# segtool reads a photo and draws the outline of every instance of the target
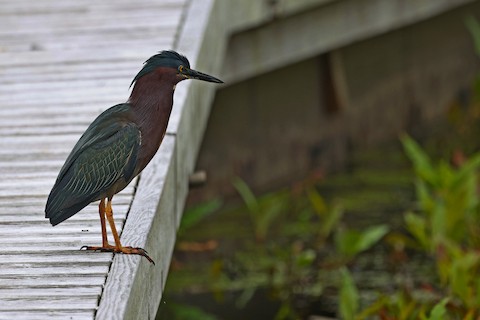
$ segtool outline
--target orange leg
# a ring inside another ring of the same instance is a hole
[[[129,246],[125,247],[121,245],[120,239],[114,222],[112,206],[111,205],[112,199],[108,197],[106,207],[104,199],[101,200],[99,207],[100,219],[102,230],[102,247],[95,247],[85,246],[80,249],[99,251],[106,252],[111,252],[129,254],[135,254],[143,256],[152,263],[155,264],[153,260],[150,258],[145,250],[141,248],[134,248]],[[109,245],[106,230],[105,216],[108,221],[115,241],[115,246]]]
[[[81,249],[106,252],[112,252],[114,248],[116,247],[109,244],[107,235],[105,219],[106,208],[105,207],[105,199],[102,199],[99,204],[99,213],[101,226],[102,234],[102,245],[101,247],[91,246],[83,246]]]
[[[105,199],[103,199],[100,201],[99,208],[99,213],[101,225],[102,233],[102,247],[107,248],[113,248],[113,246],[109,245],[107,235],[105,219]]]
[[[108,221],[114,238],[116,251],[121,251],[122,247],[120,240],[114,221],[113,216],[113,212],[111,204],[111,199],[107,199],[107,205],[105,210],[105,214]]]

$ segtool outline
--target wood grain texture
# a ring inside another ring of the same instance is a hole
[[[101,244],[101,236],[97,204],[89,205],[74,217],[53,228],[44,217],[44,208],[47,196],[66,157],[77,140],[89,124],[100,112],[127,99],[131,80],[148,57],[160,50],[171,48],[181,21],[185,0],[142,0],[133,2],[125,0],[102,2],[95,1],[57,0],[34,1],[24,0],[3,0],[0,6],[0,167],[0,240],[3,249],[0,253],[0,319],[94,319],[105,282],[113,260],[113,254],[79,251],[80,246]],[[122,232],[135,190],[135,181],[113,200],[114,213],[118,229]]]

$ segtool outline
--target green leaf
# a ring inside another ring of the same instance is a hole
[[[422,180],[418,179],[415,184],[416,196],[418,200],[421,209],[425,212],[429,214],[434,206],[434,202],[435,202],[428,188],[426,183]]]
[[[233,184],[236,189],[239,193],[248,208],[251,213],[258,213],[259,209],[259,204],[256,197],[248,186],[242,179],[238,178],[236,178],[233,182]]]
[[[389,232],[389,227],[386,225],[379,225],[377,226],[372,226],[361,232],[359,241],[357,247],[359,252],[367,250],[374,245]]]
[[[359,253],[368,249],[378,242],[389,230],[388,226],[384,225],[370,227],[363,231],[351,230],[346,230],[341,228],[337,231],[335,239],[338,251],[348,257],[352,257]]]
[[[436,179],[435,171],[430,159],[426,153],[422,149],[414,140],[407,135],[403,135],[401,139],[406,154],[412,162],[414,166],[416,174],[424,180],[427,181],[433,185],[435,185]]]
[[[222,201],[219,199],[214,199],[214,200],[201,204],[191,209],[186,210],[182,218],[178,233],[181,234],[190,228],[194,226],[206,217],[211,214],[218,210],[222,204]]]
[[[245,308],[245,307],[250,300],[252,299],[254,294],[255,294],[257,287],[255,286],[250,286],[252,287],[247,287],[242,293],[235,303],[237,308],[241,309]]]
[[[466,304],[469,300],[471,288],[473,284],[473,279],[477,276],[475,267],[479,264],[480,257],[477,253],[471,252],[467,252],[456,258],[452,263],[450,271],[451,286],[453,293],[460,297]]]
[[[339,206],[334,206],[333,208],[329,210],[325,217],[322,221],[322,224],[320,230],[320,235],[325,238],[329,237],[332,231],[338,226],[339,222],[343,215],[343,210],[344,209]]]
[[[448,304],[449,298],[445,298],[442,300],[433,307],[428,318],[426,319],[431,320],[443,320],[447,318],[445,317],[447,312],[446,306],[447,302]]]
[[[344,266],[340,271],[341,273],[341,284],[339,298],[339,311],[342,319],[347,320],[353,320],[358,312],[359,306],[359,295],[358,290],[355,285],[354,281],[349,272]]]
[[[415,238],[422,247],[429,250],[431,245],[428,237],[426,231],[426,222],[425,218],[411,212],[407,212],[404,217],[406,225],[408,230]]]
[[[303,250],[297,257],[296,262],[298,266],[303,267],[307,267],[311,265],[315,260],[316,256],[316,252],[314,250],[310,249],[305,249],[307,250]]]
[[[277,313],[274,318],[276,320],[296,319],[294,311],[289,303],[284,302],[280,307]]]
[[[469,179],[473,176],[475,172],[480,166],[480,154],[478,154],[471,158],[464,164],[459,168],[453,182],[453,187],[458,187],[458,184],[462,183],[465,179]]]
[[[432,214],[431,219],[431,228],[433,244],[434,246],[442,242],[448,235],[446,234],[447,228],[446,209],[443,201],[439,200],[435,203]]]
[[[279,202],[270,203],[266,206],[261,206],[263,210],[260,210],[257,214],[255,228],[255,234],[258,239],[265,239],[272,225],[278,218],[282,213],[284,207],[282,201],[277,201]]]
[[[335,243],[338,251],[342,254],[346,256],[353,256],[356,251],[356,245],[360,236],[359,232],[355,230],[347,230],[343,228],[339,228],[335,234]]]
[[[474,42],[476,54],[480,57],[480,24],[476,18],[472,15],[470,15],[465,19],[465,23],[468,29],[469,30]]]
[[[313,207],[315,212],[320,216],[324,216],[327,212],[327,207],[323,198],[318,192],[317,190],[313,188],[308,188],[307,193],[308,197]]]
[[[437,178],[435,179],[437,184],[433,187],[440,188],[448,188],[452,183],[454,179],[456,173],[454,168],[451,166],[449,162],[445,161],[445,159],[441,159],[439,162],[437,167],[435,171]]]

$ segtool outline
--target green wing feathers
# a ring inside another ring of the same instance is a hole
[[[117,130],[110,130],[111,135],[105,136],[101,139],[96,138],[95,142],[89,144],[87,148],[78,147],[74,148],[59,176],[49,196],[46,207],[46,217],[50,218],[50,222],[55,225],[67,219],[82,209],[91,202],[105,196],[118,181],[122,179],[127,183],[133,178],[141,138],[139,128],[134,124],[130,123]]]

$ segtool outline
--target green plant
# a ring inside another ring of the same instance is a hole
[[[341,222],[343,211],[339,205],[328,206],[313,185],[308,184],[303,186],[300,193],[295,194],[287,189],[257,197],[242,180],[236,179],[235,185],[245,203],[252,226],[255,242],[245,250],[236,253],[233,261],[223,266],[234,266],[234,270],[224,269],[223,273],[217,274],[216,290],[238,288],[244,292],[240,295],[238,306],[243,307],[259,288],[267,289],[270,296],[281,303],[275,319],[298,319],[303,311],[297,307],[298,299],[313,301],[319,298],[326,287],[342,288],[340,294],[342,303],[340,309],[351,314],[357,309],[349,309],[358,294],[354,289],[353,282],[348,276],[347,264],[351,263],[359,253],[373,247],[388,231],[388,226],[376,226],[360,231],[346,228]],[[227,276],[234,273],[235,277]]]
[[[237,179],[235,185],[243,200],[243,205],[225,212],[221,215],[237,215],[237,211],[242,212],[245,243],[235,251],[230,251],[230,254],[217,257],[211,263],[209,270],[199,271],[203,274],[180,279],[172,273],[169,281],[174,281],[173,286],[177,289],[187,283],[194,283],[194,287],[207,286],[218,301],[224,300],[225,293],[237,292],[236,307],[241,309],[245,307],[259,291],[266,292],[268,297],[279,305],[274,319],[300,319],[309,313],[304,307],[318,301],[327,287],[339,293],[339,312],[346,318],[351,318],[358,310],[360,297],[348,270],[357,256],[377,243],[389,231],[385,225],[373,226],[363,230],[348,229],[342,222],[343,210],[339,204],[329,205],[317,190],[314,183],[308,182],[298,185],[290,190],[286,188],[259,196],[255,195],[244,181]],[[219,208],[221,202],[213,201],[194,208],[185,213],[180,235],[183,239],[190,237],[194,228],[202,228],[202,221]],[[195,307],[192,312],[202,311]]]
[[[347,320],[354,320],[359,310],[359,301],[360,299],[358,290],[351,275],[349,271],[345,267],[341,269],[341,281],[339,299],[339,312],[342,319]]]
[[[184,235],[188,230],[196,225],[204,219],[215,212],[221,207],[222,203],[221,199],[214,199],[201,204],[192,208],[184,213],[177,233],[179,237],[180,236]]]
[[[426,153],[414,140],[407,136],[402,136],[402,142],[406,154],[412,162],[416,178],[415,185],[418,206],[416,210],[405,213],[405,227],[413,240],[413,247],[419,252],[432,258],[432,270],[435,274],[438,282],[428,286],[428,290],[417,287],[406,286],[389,295],[383,295],[361,314],[361,319],[368,315],[377,314],[389,319],[477,319],[480,315],[480,279],[478,275],[480,271],[480,200],[478,192],[480,154],[476,154],[459,166],[455,166],[445,161],[434,163]]]
[[[459,243],[478,248],[480,244],[480,235],[476,221],[480,218],[479,207],[479,198],[477,192],[477,170],[480,165],[480,153],[468,160],[458,169],[444,160],[435,165],[415,141],[407,136],[403,136],[402,141],[406,153],[412,162],[416,176],[415,186],[419,208],[421,215],[410,212],[405,217],[407,228],[417,240],[422,247],[432,253],[447,242]]]

